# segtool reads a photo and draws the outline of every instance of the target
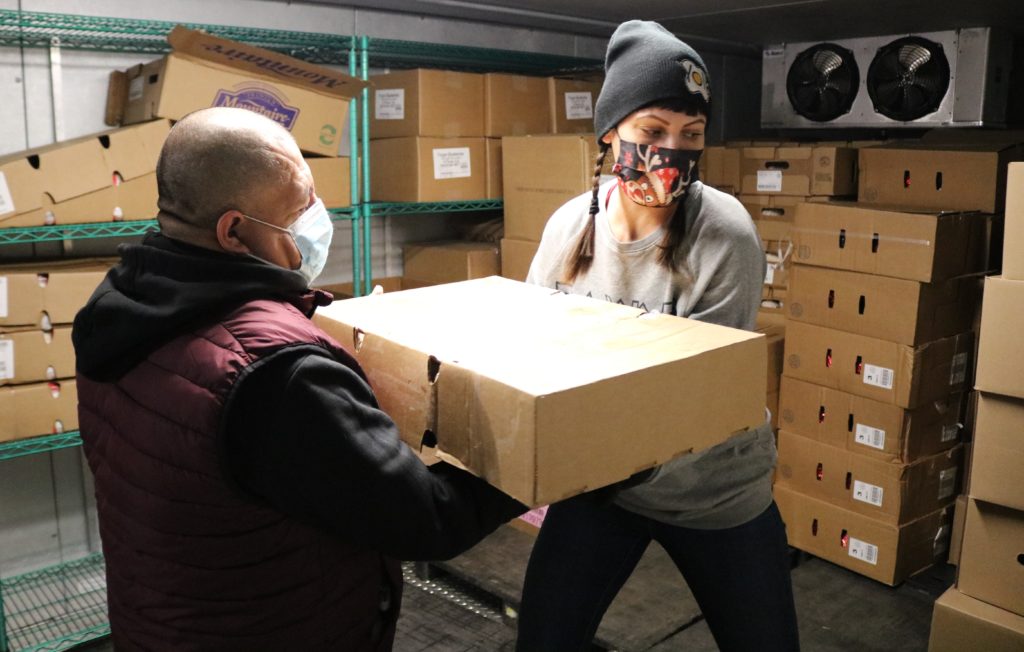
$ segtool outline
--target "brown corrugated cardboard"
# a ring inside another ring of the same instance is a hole
[[[1024,159],[1024,146],[986,143],[959,143],[953,146],[900,142],[860,150],[859,201],[872,204],[891,204],[940,211],[979,211],[989,213],[1002,212],[1005,203],[1006,169],[1009,162]]]
[[[484,133],[483,75],[473,73],[428,69],[416,69],[371,76],[372,107],[370,126],[371,138],[418,136],[446,138],[465,137],[482,137]]]
[[[734,194],[739,192],[741,182],[740,167],[741,150],[737,147],[721,146],[707,146],[703,152],[699,166],[700,179],[704,183],[728,193]]]
[[[750,214],[762,240],[793,241],[793,233],[796,205],[806,198],[775,195],[740,195],[738,198]]]
[[[890,585],[898,584],[908,577],[946,558],[953,509],[949,507],[931,513],[907,524],[898,526],[868,517],[776,485],[773,495],[786,525],[788,543],[792,546],[871,578]]]
[[[793,246],[792,241],[771,241],[761,239],[766,258],[766,273],[764,279],[764,285],[775,288],[788,288]]]
[[[776,323],[771,320],[761,319],[759,315],[756,331],[765,335],[767,350],[767,393],[778,393],[780,385],[780,378],[783,371],[784,342],[785,338],[785,325]]]
[[[0,387],[0,414],[5,415],[0,421],[0,442],[9,441],[78,430],[78,413],[76,385],[74,379],[41,383],[4,387]]]
[[[429,202],[475,200],[484,198],[486,191],[486,147],[484,138],[459,138],[447,139],[410,137],[384,139],[371,141],[371,198],[375,201],[414,202]]]
[[[843,147],[784,147],[742,147],[740,166],[741,177],[740,192],[744,194],[768,193],[804,197],[812,195],[827,196],[855,196],[857,189],[856,176],[857,150]]]
[[[405,441],[418,448],[427,430],[436,436],[440,455],[458,462],[528,505],[542,505],[619,480],[691,450],[700,450],[725,440],[733,433],[765,421],[765,346],[760,335],[660,314],[646,316],[638,309],[579,296],[567,295],[497,277],[336,302],[317,312],[316,323],[352,350],[367,373],[383,409],[394,418]]]
[[[914,408],[929,401],[944,399],[964,389],[973,350],[973,334],[966,333],[913,347],[791,320],[787,324],[785,375],[905,408]]]
[[[306,161],[310,168],[313,177],[316,194],[324,203],[327,208],[338,208],[351,206],[351,184],[350,161],[349,157],[306,157]]]
[[[954,504],[954,512],[950,542],[949,549],[948,562],[954,566],[959,564],[961,551],[968,498],[966,494],[958,495]]]
[[[274,120],[290,131],[303,151],[330,156],[337,156],[348,121],[349,102],[366,83],[345,74],[275,52],[188,29],[179,25],[167,37],[174,52],[158,60],[136,66],[127,70],[128,90],[123,120],[128,124],[148,121],[158,117],[177,120],[196,110],[213,106],[246,108]]]
[[[588,81],[550,77],[548,81],[548,94],[551,118],[550,133],[592,133],[594,129],[593,110],[603,83],[599,81]]]
[[[887,208],[844,202],[819,203],[805,202],[796,207],[795,237],[797,242],[796,259],[797,263],[875,274],[925,282],[935,282],[957,276],[985,271],[986,235],[990,217],[964,213],[920,213],[898,208]]]
[[[333,295],[335,300],[342,300],[354,297],[353,284],[349,282],[326,285],[315,287],[329,292]],[[395,292],[403,289],[402,277],[385,277],[381,278],[372,278],[373,287],[379,285],[384,292]]]
[[[1024,562],[1024,512],[999,505],[979,501],[972,498],[968,501],[957,584],[960,591],[985,602],[1020,615],[1024,614]]]
[[[952,279],[930,285],[910,280],[802,265],[797,265],[789,271],[789,300],[786,313],[790,319],[909,345],[921,344],[971,330],[975,310],[980,298],[977,284],[970,279]]]
[[[1024,475],[1024,400],[980,392],[977,402],[977,412],[975,426],[970,495],[976,499],[1009,507],[1024,512],[1024,493],[1020,480]]]
[[[959,416],[964,396],[961,392],[946,399],[927,402],[915,409],[909,410],[784,376],[781,383],[780,410],[780,426],[799,435],[883,461],[907,463],[952,448],[961,440]]]
[[[484,76],[485,137],[519,136],[551,133],[551,120],[547,78],[498,73],[489,73]]]
[[[57,203],[52,203],[47,195],[43,195],[43,206],[35,210],[0,219],[0,227],[38,226],[60,224],[74,224],[151,219],[156,216],[158,195],[155,173],[150,173],[125,181],[119,181],[114,185]]]
[[[1024,399],[1024,349],[1017,338],[1020,319],[1024,314],[1024,281],[1012,280],[1001,277],[987,277],[985,282],[977,365],[976,388],[983,391]]]
[[[1024,280],[1024,163],[1011,163],[1008,167],[1002,262],[1002,274],[1005,278],[1017,280]]]
[[[497,245],[490,243],[453,241],[449,242],[411,243],[403,245],[404,281],[414,282],[417,286],[442,284],[481,278],[498,274],[500,270],[500,251]]]
[[[539,242],[504,238],[501,241],[501,276],[518,281],[525,281],[534,257],[539,246]]]
[[[770,413],[770,424],[773,430],[777,432],[779,427],[779,403],[780,395],[778,391],[771,391],[767,394],[766,401],[766,406]]]
[[[1024,649],[1024,617],[998,608],[965,595],[954,587],[950,587],[934,604],[932,623],[928,647],[928,652],[1019,652]]]
[[[46,331],[34,329],[0,329],[0,385],[11,385],[67,378],[73,378],[75,374],[75,354],[71,339],[71,326],[62,326]]]
[[[0,326],[30,326],[46,328],[50,325],[70,324],[100,283],[113,262],[100,260],[83,260],[85,261],[20,264],[0,267]]]
[[[903,524],[952,503],[957,495],[962,474],[962,446],[906,464],[889,462],[861,455],[807,438],[788,431],[784,427],[780,430],[778,441],[779,454],[775,483],[816,498],[830,502],[845,509],[894,524]]]
[[[499,199],[503,197],[502,169],[502,140],[499,138],[486,138],[486,166],[485,198],[490,199]]]

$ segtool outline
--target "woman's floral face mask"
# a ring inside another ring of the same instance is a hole
[[[655,207],[669,206],[686,193],[688,187],[697,177],[697,164],[703,149],[675,149],[634,143],[620,138],[619,156],[612,170],[620,179],[620,186],[630,200],[640,205]]]

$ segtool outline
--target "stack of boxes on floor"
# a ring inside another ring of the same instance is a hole
[[[974,325],[977,312],[980,275],[990,268],[988,243],[993,214],[1001,205],[1006,162],[990,148],[976,161],[969,146],[924,145],[907,148],[895,145],[860,149],[859,203],[801,203],[796,207],[794,260],[785,310],[788,317],[775,494],[793,546],[891,585],[945,558],[952,521],[952,506],[965,471],[961,431],[975,350]]]
[[[935,604],[929,652],[950,652],[973,649],[989,652],[1009,652],[1024,649],[1024,482],[1024,353],[1019,341],[1019,321],[1024,314],[1024,163],[1009,165],[1002,275],[985,279],[976,380],[976,412],[968,495],[957,506],[965,511],[959,552],[957,585],[949,589]]]

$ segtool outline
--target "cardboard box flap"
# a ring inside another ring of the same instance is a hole
[[[355,98],[357,93],[370,84],[354,77],[269,50],[225,39],[179,25],[170,32],[167,39],[176,54],[205,61],[220,67],[244,71],[248,74],[276,82],[285,82],[307,88],[325,95],[347,99]]]

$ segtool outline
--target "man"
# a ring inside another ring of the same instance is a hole
[[[398,559],[448,558],[466,549],[526,507],[471,475],[441,462],[428,469],[398,438],[395,424],[381,411],[356,360],[308,319],[316,307],[332,301],[328,294],[308,288],[324,264],[332,230],[328,214],[316,196],[311,174],[290,134],[271,120],[241,109],[214,108],[192,113],[171,130],[157,166],[160,233],[121,250],[122,257],[75,320],[73,335],[77,355],[80,426],[85,452],[94,475],[107,572],[111,630],[117,649],[230,650],[390,650],[402,592]]]

